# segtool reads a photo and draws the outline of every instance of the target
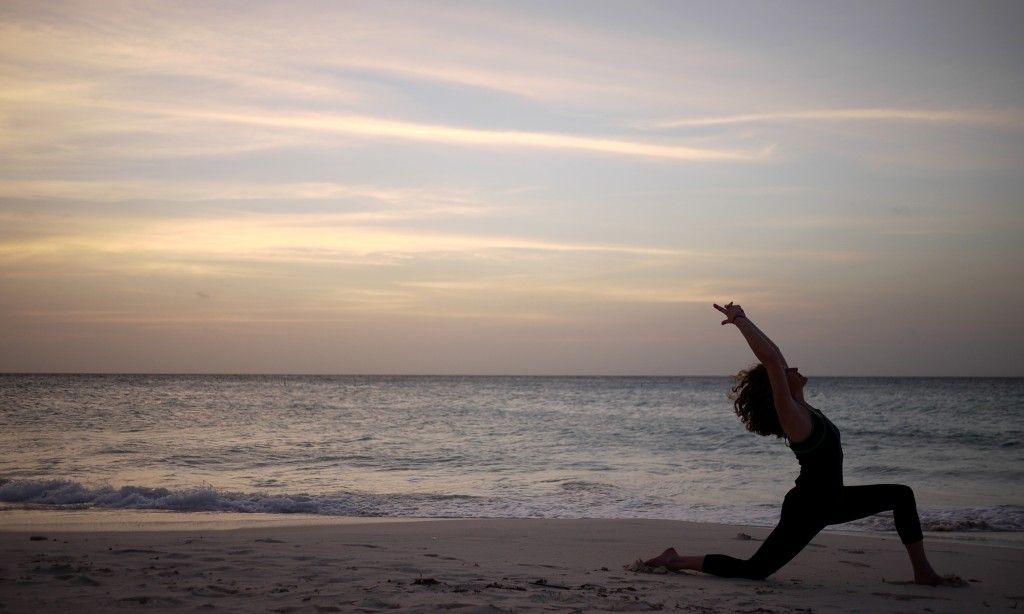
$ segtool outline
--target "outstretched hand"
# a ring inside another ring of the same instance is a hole
[[[741,306],[732,304],[734,302],[730,302],[723,307],[717,304],[713,304],[715,308],[726,316],[726,319],[721,322],[722,325],[733,323],[737,317],[745,316],[744,312]]]

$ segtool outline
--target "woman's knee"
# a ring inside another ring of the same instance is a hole
[[[747,565],[742,576],[744,578],[754,580],[764,580],[778,569],[778,566],[769,566],[757,563]]]
[[[764,561],[755,558],[744,560],[725,555],[715,554],[705,555],[701,568],[702,572],[724,577],[734,577],[757,580],[762,580],[775,571],[779,566],[767,566]]]
[[[895,498],[900,506],[907,506],[916,507],[916,501],[913,490],[912,488],[906,485],[898,484],[900,485],[894,485]]]

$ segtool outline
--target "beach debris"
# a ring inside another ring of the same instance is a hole
[[[493,582],[486,585],[485,588],[494,588],[508,590],[521,591],[525,591],[527,588],[519,586],[503,584],[498,582]]]
[[[960,587],[969,586],[968,582],[955,574],[949,574],[942,576],[942,581],[936,586]],[[888,580],[883,578],[882,582],[895,585],[914,585],[917,583],[912,580]]]
[[[86,575],[78,575],[70,578],[70,584],[82,586],[99,586],[101,583],[90,577]]]
[[[541,578],[531,583],[531,584],[548,588],[560,589],[565,590],[570,590],[572,589],[568,586],[549,583],[545,578]]]
[[[422,577],[414,580],[412,584],[417,585],[435,585],[441,583],[433,578],[422,578]]]
[[[961,587],[968,586],[968,582],[963,579],[955,574],[948,574],[943,576],[943,581],[942,586]]]
[[[577,590],[586,591],[593,591],[597,595],[601,597],[607,597],[609,592],[608,588],[602,585],[590,583],[586,583],[579,586]]]
[[[661,574],[668,574],[670,571],[667,567],[661,566],[656,567],[648,565],[641,559],[637,559],[636,561],[628,565],[623,566],[624,570],[638,573]]]
[[[740,532],[736,534],[736,539],[745,541],[748,540],[752,540],[753,538],[752,536],[744,532]]]

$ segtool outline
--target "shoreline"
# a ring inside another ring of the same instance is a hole
[[[331,516],[314,514],[221,512],[211,511],[189,511],[90,508],[84,509],[36,509],[0,508],[0,533],[41,531],[62,532],[126,532],[139,531],[148,532],[171,531],[227,531],[243,529],[265,529],[291,527],[378,524],[401,522],[425,522],[448,519],[428,518]]]
[[[257,528],[376,524],[465,520],[537,520],[626,521],[643,520],[733,527],[739,530],[771,530],[771,526],[728,522],[712,523],[674,519],[623,518],[542,518],[491,517],[339,516],[321,514],[201,511],[118,508],[71,508],[57,509],[41,506],[37,508],[6,507],[0,503],[0,532],[58,531],[63,532],[104,532],[208,530],[217,531]],[[924,531],[926,541],[975,543],[989,546],[1024,549],[1024,531]],[[846,528],[842,525],[833,525],[822,531],[823,535],[864,536],[884,539],[897,537],[894,531]]]
[[[717,552],[746,557],[754,552],[771,528],[664,520],[626,519],[478,519],[358,518],[127,510],[77,511],[6,510],[0,514],[0,612],[23,612],[136,610],[156,606],[174,611],[185,610],[309,612],[457,609],[465,613],[527,610],[602,611],[673,609],[707,612],[810,609],[814,611],[918,611],[949,612],[1015,608],[1024,597],[1018,581],[1024,576],[1024,548],[926,537],[929,555],[940,574],[956,573],[969,583],[961,588],[902,585],[911,575],[905,552],[895,535],[823,532],[800,555],[766,581],[727,579],[694,573],[636,574],[621,567],[673,545],[682,552]]]

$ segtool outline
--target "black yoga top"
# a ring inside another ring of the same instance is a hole
[[[790,447],[796,456],[801,467],[801,471],[795,482],[799,490],[833,490],[843,486],[842,469],[843,456],[839,429],[818,410],[811,408],[810,413],[813,430],[807,439],[799,443],[790,443]]]

